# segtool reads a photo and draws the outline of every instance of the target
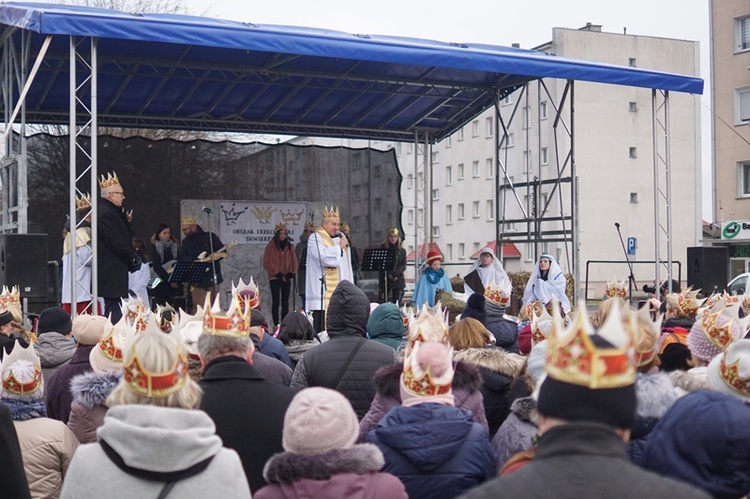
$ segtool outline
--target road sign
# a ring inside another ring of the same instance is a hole
[[[627,256],[628,260],[635,260],[636,255],[637,243],[637,239],[634,237],[628,237],[627,242]]]

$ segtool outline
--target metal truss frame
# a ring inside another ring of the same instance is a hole
[[[660,283],[664,274],[671,293],[672,279],[672,219],[671,166],[669,107],[669,92],[653,89],[652,95],[653,165],[654,209],[655,282]]]

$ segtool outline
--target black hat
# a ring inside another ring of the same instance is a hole
[[[63,335],[66,335],[72,331],[72,323],[70,315],[65,310],[60,307],[51,307],[44,310],[39,317],[37,325],[37,334],[40,334],[48,332],[56,332]]]
[[[7,324],[13,321],[13,317],[11,313],[7,310],[1,313],[0,314],[0,326]]]
[[[462,311],[461,318],[473,318],[479,321],[480,323],[485,324],[487,317],[485,308],[486,306],[486,300],[483,294],[474,293],[468,297],[467,305]]]
[[[264,326],[267,330],[268,326],[268,323],[263,315],[260,311],[256,309],[252,309],[251,312],[250,327]]]

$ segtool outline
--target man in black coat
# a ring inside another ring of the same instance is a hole
[[[224,446],[235,450],[240,456],[251,490],[253,494],[266,484],[262,474],[266,461],[273,455],[283,451],[282,436],[284,415],[296,391],[264,378],[252,365],[254,347],[245,327],[243,334],[238,331],[227,331],[220,328],[205,327],[197,343],[204,372],[200,385],[203,390],[201,408],[215,421],[217,434],[223,439]]]
[[[216,234],[204,231],[197,223],[194,217],[187,216],[182,218],[182,230],[184,237],[179,252],[179,262],[192,262],[198,260],[200,254],[210,255],[214,252],[218,252],[224,245]],[[213,290],[213,268],[216,272],[216,293],[219,294],[219,286],[223,281],[221,270],[220,258],[217,257],[199,282],[191,286],[192,311],[195,312],[197,306],[203,306],[207,293]]]
[[[97,255],[98,269],[98,295],[104,299],[105,305],[105,316],[111,315],[112,323],[118,322],[122,315],[120,307],[120,299],[128,296],[128,273],[141,269],[141,259],[133,248],[132,241],[133,234],[130,229],[126,215],[122,206],[125,196],[123,189],[115,172],[100,178],[101,197],[98,204],[98,251]]]

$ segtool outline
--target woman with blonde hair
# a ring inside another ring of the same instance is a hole
[[[492,348],[490,342],[490,334],[484,326],[477,320],[473,318],[465,318],[453,324],[449,330],[449,336],[450,342],[454,349],[454,359],[475,365],[479,370],[482,378],[481,391],[491,439],[507,416],[509,411],[508,394],[513,380],[521,371],[525,362],[525,358],[519,355],[507,352],[498,348]]]
[[[111,499],[134,497],[164,497],[172,491],[173,497],[197,497],[250,498],[250,492],[240,459],[235,451],[223,448],[221,439],[215,434],[215,425],[206,413],[197,409],[202,395],[201,389],[189,376],[186,350],[177,332],[165,335],[152,320],[144,331],[128,341],[123,354],[123,378],[107,399],[108,411],[103,424],[98,431],[98,443],[82,446],[73,459],[62,492],[62,497],[107,497]]]

